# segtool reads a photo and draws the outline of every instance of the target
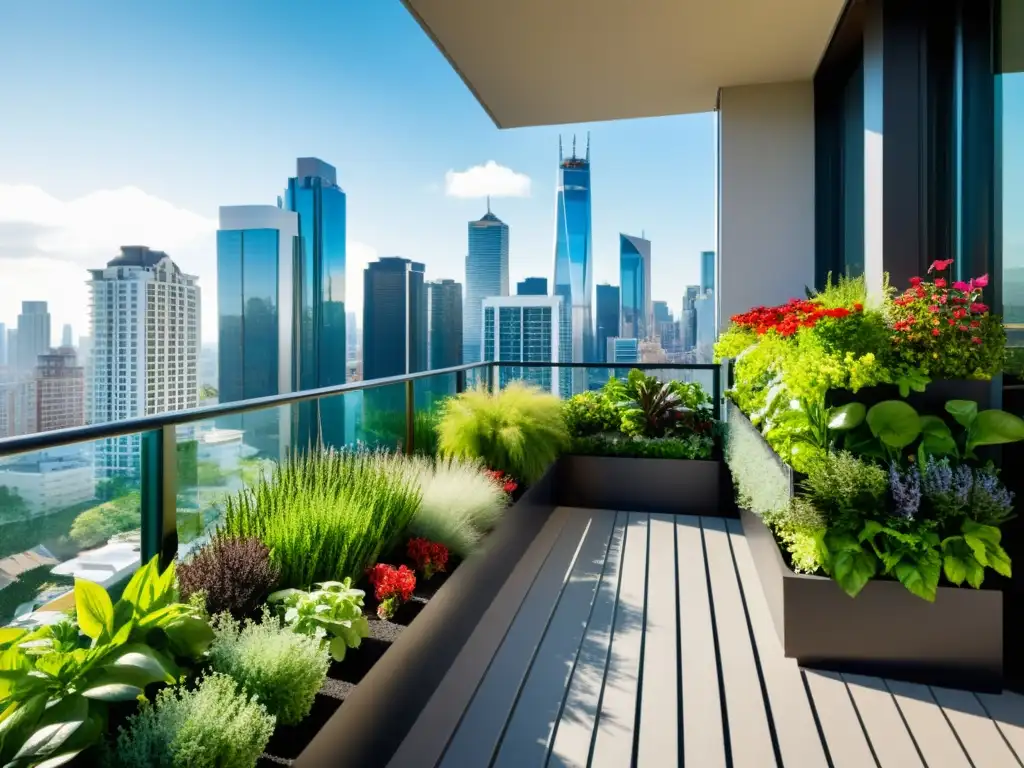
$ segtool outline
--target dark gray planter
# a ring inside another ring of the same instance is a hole
[[[732,509],[731,498],[724,468],[719,460],[688,460],[568,455],[560,458],[555,466],[554,487],[557,505],[654,513],[709,515],[728,515]]]
[[[929,383],[923,393],[911,392],[905,400],[919,412],[940,415],[944,414],[946,402],[953,399],[971,400],[977,402],[979,410],[1002,408],[1003,389],[1002,374],[998,374],[990,380],[936,380]],[[840,405],[855,401],[860,402],[869,407],[885,400],[902,399],[896,385],[880,385],[865,388],[855,393],[845,390],[831,390],[826,397],[830,405]]]
[[[774,536],[757,515],[743,509],[739,516],[785,656],[797,660],[801,665],[968,689],[1000,691],[1002,687],[1003,643],[1003,597],[1001,591],[941,586],[934,604],[912,595],[898,581],[876,580],[869,582],[855,599],[850,597],[830,578],[794,573],[786,564]]]

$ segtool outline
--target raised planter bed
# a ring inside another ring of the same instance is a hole
[[[943,413],[946,401],[958,399],[977,401],[979,410],[1002,408],[1003,392],[1003,378],[1001,373],[988,380],[936,380],[929,383],[923,392],[911,392],[905,400],[920,413]],[[830,390],[826,398],[830,405],[840,405],[855,401],[860,402],[868,407],[885,400],[902,399],[896,385],[880,385],[861,389],[855,393],[848,390]]]

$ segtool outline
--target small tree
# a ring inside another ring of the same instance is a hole
[[[17,522],[27,519],[27,505],[24,500],[17,492],[17,491],[6,486],[0,486],[0,523]]]

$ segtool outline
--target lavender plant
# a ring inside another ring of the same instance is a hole
[[[894,462],[889,469],[889,487],[894,516],[907,521],[913,520],[920,509],[921,497],[921,479],[918,470],[914,467],[906,471],[901,471]]]
[[[1008,490],[995,474],[988,470],[975,470],[973,488],[970,497],[970,515],[973,520],[984,525],[998,526],[1005,522],[1013,517],[1014,499],[1014,494]]]

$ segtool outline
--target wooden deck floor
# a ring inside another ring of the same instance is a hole
[[[511,574],[391,762],[393,768],[561,767],[690,766],[701,768],[810,768],[1017,767],[1024,756],[1024,698],[1015,694],[985,695],[872,678],[804,670],[783,656],[738,520],[558,508]]]

